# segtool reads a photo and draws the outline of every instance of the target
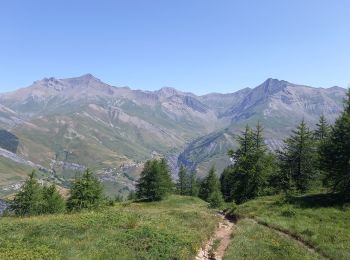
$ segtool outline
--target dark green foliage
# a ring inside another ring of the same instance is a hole
[[[114,200],[114,202],[123,202],[124,200],[123,196],[119,194],[120,195],[115,195]]]
[[[190,178],[189,189],[189,193],[188,195],[197,197],[199,192],[199,182],[197,178],[196,177],[196,172],[194,171],[190,173]]]
[[[102,204],[103,200],[103,188],[101,184],[91,171],[88,169],[83,173],[82,177],[77,177],[73,183],[70,192],[70,196],[67,202],[67,208],[70,210],[76,210],[96,208]]]
[[[176,184],[176,188],[177,194],[182,195],[188,195],[189,191],[189,181],[190,183],[189,177],[185,168],[183,165],[181,165],[178,174],[178,180]]]
[[[316,128],[313,134],[314,136],[315,143],[317,152],[316,157],[316,166],[318,170],[318,172],[316,176],[316,180],[318,181],[320,185],[319,185],[320,187],[323,179],[324,181],[326,174],[326,173],[323,168],[322,163],[323,157],[322,159],[321,152],[322,148],[326,143],[329,137],[331,131],[331,127],[328,123],[324,115],[321,115],[319,121],[316,125]]]
[[[320,153],[321,155],[321,167],[327,174],[325,181],[325,184],[333,189],[333,190],[343,192],[349,194],[350,192],[350,89],[347,94],[347,98],[344,111],[336,121],[332,129],[329,137],[327,141],[322,144]]]
[[[269,183],[271,177],[276,170],[276,165],[274,156],[268,152],[262,135],[263,131],[262,127],[259,122],[254,131],[247,126],[241,136],[238,137],[239,148],[235,151],[231,150],[228,153],[234,161],[234,165],[228,166],[223,172],[220,179],[221,186],[221,190],[226,201],[234,201],[240,203],[258,196],[267,194],[270,192]]]
[[[176,190],[177,194],[181,195],[194,196],[198,196],[199,185],[198,184],[196,177],[196,172],[194,171],[190,173],[187,172],[185,166],[181,165],[178,175],[178,180],[176,184]]]
[[[132,190],[133,191],[130,191],[128,195],[127,200],[132,200],[130,201],[136,200],[137,196],[136,197],[136,192]]]
[[[312,133],[303,120],[290,137],[285,140],[285,145],[282,151],[279,151],[280,166],[281,170],[280,175],[280,187],[284,190],[295,190],[304,193],[310,189],[315,176],[317,172],[317,163],[316,148]]]
[[[211,167],[209,171],[208,175],[201,183],[199,191],[199,197],[208,202],[209,202],[209,206],[212,208],[219,208],[223,205],[224,201],[223,197],[220,190],[220,185],[219,180],[215,172],[215,168]]]
[[[140,178],[138,181],[136,192],[137,198],[152,201],[157,201],[162,200],[165,196],[173,191],[173,184],[171,178],[169,168],[164,158],[160,160],[150,160],[146,162]]]
[[[44,214],[48,214],[61,213],[65,211],[66,205],[65,207],[65,202],[63,198],[59,192],[57,190],[55,185],[51,185],[49,186],[44,186],[43,189],[43,212]]]
[[[220,181],[221,189],[222,194],[225,201],[229,201],[232,200],[232,191],[233,187],[232,186],[233,182],[233,178],[235,169],[234,168],[232,164],[224,169],[220,177]]]
[[[213,208],[218,208],[222,207],[223,203],[224,205],[224,200],[220,191],[218,190],[215,191],[210,195],[208,200],[209,204],[210,207]]]
[[[207,177],[201,182],[199,192],[199,197],[204,200],[207,201],[209,201],[210,196],[215,192],[220,190],[220,186],[218,178],[215,172],[215,168],[214,167],[210,167],[212,168],[210,169]]]
[[[330,134],[331,130],[331,128],[326,119],[323,114],[322,116],[321,114],[319,121],[316,125],[317,128],[316,129],[314,132],[314,137],[317,141],[321,143],[325,141],[326,141]]]
[[[251,128],[247,125],[244,131],[241,136],[238,137],[237,140],[239,144],[239,148],[235,151],[231,150],[228,152],[229,156],[230,156],[236,161],[238,161],[241,157],[245,156],[251,152],[254,148],[255,147],[255,143],[258,143],[258,141],[255,141],[254,134],[254,133]]]
[[[25,182],[21,189],[16,195],[9,208],[16,214],[14,215],[25,216],[38,215],[43,213],[43,194],[42,189],[35,177],[35,171],[32,171],[28,178]]]
[[[37,181],[35,177],[35,170],[29,176],[29,177],[24,184],[21,189],[16,195],[9,208],[14,212],[15,215],[24,216],[30,216],[34,215],[47,214],[60,213],[65,211],[65,202],[62,196],[59,194],[54,185],[48,187],[44,186],[42,187]]]

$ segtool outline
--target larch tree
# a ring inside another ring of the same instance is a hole
[[[138,199],[142,199],[152,201],[158,201],[163,199],[167,194],[172,193],[173,189],[173,184],[171,178],[169,169],[165,159],[158,160],[150,160],[146,162],[143,170],[137,184],[136,189],[136,195]]]
[[[183,195],[188,195],[189,191],[189,177],[187,174],[186,168],[182,165],[181,164],[178,174],[178,180],[176,184],[176,190],[178,194]]]
[[[69,210],[73,210],[90,209],[99,207],[102,203],[104,199],[103,192],[103,187],[99,180],[96,178],[91,170],[87,169],[81,177],[76,177],[71,187],[70,194],[67,203],[67,207]]]
[[[35,177],[35,171],[32,171],[28,178],[22,186],[20,191],[15,195],[14,199],[10,205],[10,209],[16,214],[14,215],[25,216],[38,215],[43,213],[43,195],[42,188]]]
[[[321,150],[321,165],[322,169],[326,172],[325,184],[330,187],[335,191],[344,192],[342,193],[350,194],[350,88],[347,93],[344,110],[340,116],[336,121],[332,129],[329,137],[326,142],[322,145]]]
[[[303,193],[310,189],[317,170],[316,155],[316,150],[312,132],[310,130],[307,126],[304,120],[303,120],[292,133],[292,135],[284,141],[285,144],[283,150],[279,152],[279,156],[281,168],[281,172],[285,190],[295,189],[297,191]]]

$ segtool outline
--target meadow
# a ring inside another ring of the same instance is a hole
[[[66,214],[39,216],[26,218],[6,217],[0,219],[0,259],[193,259],[202,245],[207,241],[217,225],[218,220],[215,212],[209,209],[206,203],[197,198],[191,197],[182,197],[173,195],[161,202],[141,203],[133,203],[127,202],[121,203],[95,211]]]
[[[331,194],[310,194],[312,195],[297,196],[286,198],[283,196],[271,196],[263,197],[250,201],[238,206],[235,212],[239,219],[237,226],[237,232],[234,232],[234,236],[231,244],[228,250],[226,259],[231,259],[234,255],[238,259],[261,259],[266,257],[269,259],[281,259],[281,256],[288,256],[288,259],[314,259],[315,254],[310,254],[310,251],[306,249],[308,247],[317,253],[317,258],[340,259],[350,259],[350,205],[345,198],[340,198],[341,195]],[[301,246],[295,241],[299,241],[307,247]],[[253,257],[259,252],[261,257]],[[290,246],[298,247],[299,252]],[[289,239],[289,245],[286,244],[286,239]],[[285,232],[285,236],[280,234]],[[302,256],[298,255],[302,252]]]

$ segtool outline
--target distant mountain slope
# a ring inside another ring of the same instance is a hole
[[[103,179],[111,179],[105,173],[128,175],[131,182],[138,176],[141,169],[133,165],[152,157],[164,155],[168,156],[179,153],[185,146],[186,142],[220,128],[224,123],[217,119],[216,113],[190,93],[184,93],[171,88],[164,88],[153,92],[114,87],[104,83],[91,75],[87,74],[77,78],[63,79],[48,78],[34,82],[31,86],[9,93],[0,94],[0,103],[7,114],[1,117],[4,124],[3,128],[8,129],[19,141],[17,153],[30,161],[40,164],[54,172],[58,177],[69,178],[74,177],[74,171],[91,167],[100,173]],[[12,113],[22,119],[14,123],[4,120]],[[212,125],[213,120],[218,123]],[[114,180],[120,181],[120,177]]]
[[[281,147],[283,140],[298,123],[303,119],[313,128],[319,119],[319,115],[323,114],[332,123],[343,109],[343,100],[345,93],[345,89],[336,87],[326,89],[322,88],[314,88],[306,86],[293,84],[286,81],[282,81],[275,79],[269,79],[254,89],[245,89],[240,91],[244,95],[239,95],[235,102],[225,111],[219,114],[219,118],[227,122],[232,122],[230,126],[223,130],[215,133],[202,136],[190,143],[184,150],[179,157],[178,164],[184,164],[191,168],[196,168],[201,172],[206,171],[210,165],[216,165],[220,173],[224,166],[230,163],[227,153],[228,148],[233,148],[235,143],[234,136],[239,134],[247,123],[253,128],[259,120],[265,128],[265,136],[267,145],[273,150]],[[203,144],[205,144],[205,149],[203,149]],[[227,140],[231,138],[234,140]],[[213,147],[217,149],[210,149]]]
[[[0,128],[2,128],[7,129],[12,127],[23,122],[23,119],[20,114],[17,113],[11,109],[5,106],[0,103]]]
[[[229,94],[214,93],[201,96],[166,87],[156,91],[133,90],[127,87],[113,87],[89,74],[80,77],[64,79],[47,78],[36,81],[30,86],[13,92],[0,94],[0,127],[19,139],[15,149],[18,155],[34,163],[39,164],[48,169],[59,179],[68,179],[74,177],[75,171],[90,167],[94,168],[106,182],[111,181],[121,189],[123,185],[129,189],[141,170],[137,165],[144,160],[157,156],[165,156],[169,158],[174,172],[181,163],[203,172],[214,162],[221,169],[230,162],[225,153],[235,144],[234,137],[247,123],[254,125],[259,119],[265,127],[268,144],[274,148],[279,147],[282,140],[303,117],[308,123],[313,124],[317,121],[320,114],[324,114],[330,121],[334,120],[341,110],[345,89],[335,87],[327,89],[308,87],[270,78],[256,88],[248,88]]]
[[[51,78],[37,81],[31,86],[11,93],[7,93],[0,96],[0,102],[11,109],[30,118],[25,122],[12,130],[19,134],[23,142],[29,142],[34,141],[36,145],[51,146],[56,142],[61,143],[60,137],[69,142],[83,138],[86,143],[99,143],[106,147],[120,144],[113,151],[119,152],[120,156],[126,155],[135,159],[143,159],[154,150],[163,153],[171,148],[180,146],[192,138],[201,134],[208,133],[218,127],[208,123],[217,119],[215,113],[189,93],[183,93],[174,89],[164,88],[155,92],[132,90],[128,88],[118,88],[110,86],[88,74],[77,78],[65,79],[57,79]]]
[[[275,79],[269,79],[249,92],[239,104],[234,104],[220,116],[230,118],[234,121],[240,121],[252,118],[252,117],[264,120],[271,118],[286,118],[300,120],[301,117],[304,117],[306,121],[313,121],[317,120],[320,114],[324,114],[329,120],[334,120],[342,109],[342,100],[344,96],[345,90],[339,87],[335,87],[327,89],[310,87],[301,85],[292,84],[286,81],[282,81]],[[292,118],[290,116],[292,112]]]

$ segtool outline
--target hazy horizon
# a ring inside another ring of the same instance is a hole
[[[248,86],[243,88],[237,89],[231,92],[221,92],[213,91],[205,93],[197,93],[192,91],[182,90],[178,88],[170,86],[163,86],[157,89],[147,89],[133,88],[135,87],[124,85],[126,86],[118,86],[112,83],[109,83],[91,73],[84,73],[86,74],[79,75],[72,77],[59,78],[53,77],[45,77],[41,79],[37,79],[36,81],[39,81],[45,79],[53,78],[61,80],[63,80],[71,78],[77,78],[88,75],[92,75],[92,76],[113,87],[120,88],[128,88],[132,90],[139,91],[137,90],[144,91],[157,91],[163,88],[172,88],[185,93],[189,93],[193,94],[197,96],[203,96],[211,94],[231,94],[244,89],[247,88],[253,89],[257,87],[269,79],[275,79],[281,81],[286,81],[292,84],[309,87],[314,88],[321,88],[326,89],[334,87],[342,87],[340,86],[335,86],[323,87],[304,85],[306,84],[292,82],[288,80],[275,78],[268,78],[253,86]],[[35,81],[26,86],[7,91],[2,91],[0,88],[0,94],[10,93],[18,90],[32,86],[35,82]]]

